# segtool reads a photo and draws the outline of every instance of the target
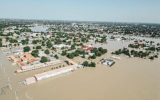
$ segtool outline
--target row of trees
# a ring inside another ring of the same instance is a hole
[[[122,54],[126,55],[130,57],[131,56],[129,50],[126,48],[122,48],[124,49],[120,49],[114,52],[111,53],[114,54],[118,55]]]
[[[151,51],[155,51],[159,52],[160,51],[160,47],[157,47],[154,46],[146,48],[146,50]]]
[[[107,49],[104,49],[101,47],[97,48],[93,48],[93,50],[91,50],[91,54],[92,53],[94,54],[88,58],[95,59],[96,59],[97,55],[99,57],[104,54],[107,53]]]
[[[114,54],[118,55],[122,54],[127,55],[129,57],[133,56],[134,57],[144,58],[148,57],[150,59],[158,58],[158,55],[150,56],[151,52],[149,51],[139,51],[133,50],[129,50],[126,48],[122,48],[124,49],[120,49],[114,52],[111,53]]]
[[[67,53],[66,49],[64,52],[63,50],[61,55],[64,56],[66,56],[71,59],[73,59],[73,58],[78,56],[81,55],[82,55],[82,58],[84,58],[86,54],[89,54],[83,50],[78,49],[76,50],[75,51],[71,53]],[[98,48],[93,48],[93,50],[91,50],[91,54],[92,53],[94,54],[88,58],[95,59],[96,59],[97,56],[100,56],[106,53],[107,53],[107,49],[103,49],[102,47]]]
[[[137,49],[141,47],[142,48],[146,47],[146,45],[144,44],[129,44],[128,47]]]
[[[138,48],[142,48],[146,47],[145,50],[152,51],[158,51],[159,52],[160,51],[160,47],[158,47],[152,46],[148,47],[144,44],[129,44],[128,47],[138,49]],[[157,44],[157,46],[158,46],[158,45]]]
[[[96,63],[94,62],[90,62],[90,63],[87,61],[85,61],[81,64],[85,67],[96,67]]]
[[[41,49],[41,46],[37,46],[36,49],[31,52],[32,56],[37,57],[38,57],[39,53],[39,49]],[[23,50],[24,52],[28,52],[31,51],[31,48],[28,46],[24,47]],[[47,49],[43,52],[48,55],[49,53],[50,55],[50,51]]]
[[[71,59],[74,59],[72,58],[76,57],[80,55],[84,55],[85,53],[85,51],[83,50],[78,49],[76,50],[75,51],[71,53],[67,53],[64,51],[63,50],[62,55],[65,55],[65,53],[67,57]]]

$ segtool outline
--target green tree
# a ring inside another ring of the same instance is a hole
[[[105,36],[103,38],[102,36],[101,43],[106,43],[107,40]]]
[[[89,65],[89,67],[96,67],[96,63],[95,62],[91,62]]]
[[[24,45],[28,44],[27,38],[26,40],[21,40],[21,43]]]
[[[81,64],[86,67],[87,66],[89,65],[88,61],[85,61]]]
[[[51,41],[47,41],[46,45],[47,43],[47,48],[51,48],[52,46],[52,45]]]
[[[43,63],[44,63],[49,61],[47,57],[43,56],[42,55],[40,62]]]
[[[50,55],[50,51],[48,49],[43,52],[48,55],[49,53]]]
[[[38,57],[39,53],[39,51],[37,50],[33,50],[31,53],[32,56],[37,57]]]
[[[70,46],[72,47],[71,48],[72,50],[76,48],[76,45],[74,44]]]
[[[96,59],[96,55],[95,54],[90,57],[92,59]]]
[[[60,55],[64,56],[68,53],[67,52],[66,50],[61,52],[63,53]]]
[[[31,50],[29,46],[27,46],[23,48],[24,53],[25,52],[29,52]]]
[[[67,56],[68,58],[73,59],[74,57],[74,53],[68,53]]]
[[[57,59],[59,59],[58,55],[53,56]]]
[[[0,42],[0,47],[4,46],[3,45],[1,41]]]
[[[40,46],[36,46],[36,49],[42,49],[42,47]]]

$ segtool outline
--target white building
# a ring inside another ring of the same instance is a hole
[[[111,66],[115,64],[115,61],[110,59],[105,59],[100,62],[105,65],[112,67]]]
[[[60,44],[58,45],[54,45],[53,47],[57,49],[67,48],[71,48],[71,46],[70,45]]]

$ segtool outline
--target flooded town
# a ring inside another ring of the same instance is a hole
[[[112,100],[122,99],[129,100],[127,99],[133,100],[141,98],[141,100],[158,100],[160,97],[160,78],[159,74],[160,70],[160,61],[159,57],[160,49],[160,25],[154,24],[132,24],[110,23],[73,22],[63,22],[23,20],[24,21],[14,20],[1,20],[0,31],[0,82],[0,98],[3,100],[43,100],[48,98],[48,100],[55,99],[59,100],[72,99],[80,100],[84,97],[89,100],[104,100],[109,97]],[[137,31],[132,31],[132,28],[137,28]]]
[[[160,100],[160,5],[160,0],[0,0],[0,100]]]

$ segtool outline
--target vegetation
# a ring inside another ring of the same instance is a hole
[[[48,55],[49,53],[50,55],[50,51],[48,49],[43,52]]]
[[[40,46],[36,46],[36,49],[42,49],[42,47]]]
[[[56,54],[54,57],[57,59],[59,59],[58,55]]]
[[[43,56],[42,55],[40,62],[43,63],[50,61],[49,60],[47,57]]]
[[[25,52],[29,52],[31,50],[29,46],[27,46],[23,48],[24,53]]]
[[[120,49],[114,52],[111,53],[114,54],[118,55],[122,54],[127,55],[129,57],[133,56],[134,57],[143,58],[147,58],[148,57],[150,59],[158,58],[158,56],[157,55],[153,56],[149,56],[151,55],[151,52],[149,51],[139,51],[133,50],[129,50],[126,48],[122,48],[124,49]]]
[[[73,50],[76,49],[76,45],[74,44],[72,45],[71,46],[72,51]]]
[[[67,53],[67,57],[71,59],[73,59],[73,58],[78,56],[81,55],[85,54],[85,51],[79,49],[75,50],[75,51],[71,53]]]
[[[31,55],[35,57],[39,57],[39,50],[33,50],[31,53]]]
[[[29,40],[30,39],[24,39],[26,40],[21,40],[22,45],[27,45]]]
[[[122,48],[124,49],[120,49],[114,52],[111,53],[114,54],[118,55],[122,54],[126,55],[130,57],[131,56],[129,50],[126,48]]]
[[[102,37],[100,42],[102,43],[106,43],[107,40],[105,36]]]
[[[61,52],[63,53],[60,55],[64,56],[68,53],[67,52],[66,50]]]
[[[89,57],[89,58],[94,59],[96,59],[96,55],[94,53],[94,55]]]
[[[107,53],[107,49],[104,49],[101,47],[97,48],[93,48],[93,50],[91,50],[91,53],[94,53],[94,55],[89,57],[89,58],[94,59],[96,59],[97,56],[100,56],[106,53]]]
[[[33,39],[32,44],[37,44],[41,41],[39,40],[34,40]]]
[[[68,58],[73,59],[75,57],[74,53],[68,53],[67,56]]]
[[[47,41],[46,46],[47,44],[47,48],[51,48],[53,44],[52,45],[51,41]]]
[[[17,43],[19,42],[15,39],[11,38],[9,38],[9,42],[12,43]]]
[[[82,64],[83,66],[88,67],[96,67],[96,63],[94,62],[89,63],[88,61],[84,61]]]
[[[0,47],[4,46],[3,45],[2,42],[2,38],[0,38]]]

